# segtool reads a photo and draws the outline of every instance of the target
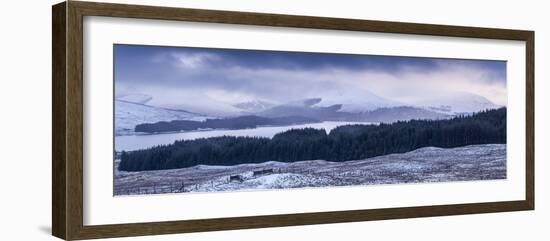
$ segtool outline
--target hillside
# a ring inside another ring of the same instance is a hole
[[[193,120],[198,121],[206,119],[207,117],[184,111],[167,109],[163,108],[155,107],[143,104],[130,102],[121,100],[115,100],[115,135],[122,135],[135,134],[134,129],[136,125],[143,123],[177,120]]]
[[[427,147],[401,154],[393,154],[375,157],[362,160],[355,160],[344,162],[332,162],[313,160],[290,163],[276,162],[269,162],[254,164],[244,164],[233,166],[210,166],[202,165],[179,169],[133,172],[115,171],[115,195],[131,195],[149,193],[206,192],[268,189],[363,185],[463,181],[506,179],[506,144],[491,144],[489,145],[474,145],[449,149],[443,148]],[[252,171],[273,169],[273,173],[258,176],[254,176]],[[229,177],[238,175],[243,178],[243,182],[229,181]]]

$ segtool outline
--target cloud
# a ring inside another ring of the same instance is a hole
[[[494,74],[489,70],[472,66],[465,66],[455,65],[454,67],[446,66],[429,71],[418,71],[411,69],[408,71],[403,71],[396,75],[392,73],[365,71],[358,75],[357,80],[361,82],[363,86],[383,96],[406,103],[424,102],[428,99],[435,99],[444,97],[457,92],[465,92],[483,96],[498,105],[506,105],[507,101],[506,79],[495,79]]]
[[[202,97],[207,104],[225,103],[229,105],[255,99],[281,103],[298,99],[315,97],[338,98],[345,96],[361,96],[371,93],[387,99],[410,104],[418,103],[456,92],[466,92],[482,96],[499,105],[506,105],[506,63],[501,61],[479,61],[379,56],[335,55],[308,53],[297,53],[191,48],[163,48],[157,47],[140,49],[122,48],[116,52],[115,78],[117,90],[132,91],[154,95],[155,102],[167,106],[174,106],[185,102],[199,105]]]
[[[209,66],[211,62],[217,61],[221,58],[215,54],[207,53],[188,53],[176,52],[169,55],[175,60],[175,64],[180,67],[184,69],[195,69],[204,67]]]

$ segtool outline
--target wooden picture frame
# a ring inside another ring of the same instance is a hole
[[[160,7],[72,1],[68,1],[53,6],[52,24],[53,28],[52,55],[53,62],[52,73],[53,134],[52,140],[52,232],[54,236],[69,240],[196,232],[319,224],[454,215],[529,210],[534,210],[534,32],[530,31],[422,24],[301,16]],[[525,199],[483,203],[408,207],[274,215],[175,221],[88,226],[83,224],[83,59],[83,16],[98,16],[217,23],[321,29],[441,36],[503,40],[525,41],[526,81],[526,150]]]

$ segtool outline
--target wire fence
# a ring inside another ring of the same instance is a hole
[[[115,186],[114,193],[115,196],[124,195],[133,195],[154,194],[177,193],[191,192],[196,191],[212,189],[230,183],[240,183],[255,177],[278,173],[283,173],[290,172],[290,169],[274,168],[271,169],[263,169],[249,172],[249,175],[238,174],[219,177],[214,180],[199,183],[187,182],[183,181],[161,182],[144,185],[128,187],[126,186]]]
[[[242,173],[238,174],[221,176],[209,181],[204,181],[199,183],[179,180],[175,181],[168,181],[152,183],[147,185],[134,186],[130,187],[126,186],[115,187],[114,192],[114,196],[125,195],[163,194],[170,193],[175,193],[196,192],[212,190],[216,190],[223,185],[230,184],[238,185],[243,182],[263,176],[274,174],[296,174],[312,176],[333,180],[337,183],[344,182],[343,184],[354,180],[363,179],[363,181],[372,182],[382,176],[386,177],[394,177],[399,176],[403,177],[403,173],[398,173],[388,170],[354,170],[346,172],[334,171],[317,171],[313,169],[309,169],[289,167],[277,168],[259,170],[246,172],[247,174]]]

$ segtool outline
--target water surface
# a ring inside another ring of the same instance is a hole
[[[285,126],[268,126],[248,129],[232,130],[211,130],[193,131],[173,133],[153,134],[118,136],[115,137],[115,150],[120,151],[129,151],[147,148],[159,145],[171,144],[178,140],[191,140],[201,138],[224,136],[237,136],[260,137],[266,137],[271,138],[276,134],[291,129],[313,128],[318,129],[325,129],[327,133],[338,126],[358,124],[373,124],[366,122],[347,122],[325,121],[326,122]]]

